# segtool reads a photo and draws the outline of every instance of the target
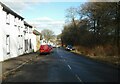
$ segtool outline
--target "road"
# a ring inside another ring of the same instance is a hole
[[[79,55],[66,51],[63,49],[59,48],[55,48],[53,52],[53,53],[46,55],[41,55],[36,58],[36,59],[29,63],[25,65],[17,71],[12,75],[11,75],[2,82],[81,82],[79,83],[84,84],[86,82],[117,82],[118,80],[118,75],[120,74],[118,69],[113,67],[109,65],[108,65],[98,62],[91,60]]]

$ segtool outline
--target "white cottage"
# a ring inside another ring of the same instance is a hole
[[[32,42],[33,36],[32,38],[33,34],[33,30],[32,29],[33,27],[25,21],[24,22],[25,29],[24,32],[24,53],[29,53],[34,51],[34,44]],[[35,37],[34,36],[34,38],[35,38]]]
[[[42,36],[40,32],[35,29],[33,29],[32,42],[32,43],[34,46],[34,52],[38,51],[40,47],[41,42],[40,41],[42,38]]]
[[[2,3],[0,1],[0,61],[2,61],[6,60],[10,58],[16,57],[25,53],[27,53],[32,52],[31,37],[29,37],[33,34],[32,31],[32,26],[31,26],[25,22],[24,23],[24,18],[19,15],[12,10]]]

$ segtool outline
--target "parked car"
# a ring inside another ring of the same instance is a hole
[[[53,48],[56,48],[56,45],[52,45]]]
[[[74,49],[72,45],[67,45],[66,50],[70,50],[68,51],[74,50]]]
[[[55,46],[58,48],[59,48],[62,46],[60,45]]]
[[[39,48],[40,53],[50,53],[52,51],[52,47],[53,46],[49,45],[45,44],[47,45],[40,45],[40,50]]]
[[[50,53],[51,52],[53,51],[53,46],[52,45],[48,45],[50,49]]]

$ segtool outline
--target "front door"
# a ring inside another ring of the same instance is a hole
[[[28,40],[26,38],[25,43],[25,53],[28,52]]]

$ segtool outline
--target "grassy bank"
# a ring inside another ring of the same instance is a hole
[[[73,52],[79,54],[81,54],[89,58],[94,60],[103,62],[109,64],[113,65],[117,67],[120,67],[120,56],[118,56],[117,50],[114,46],[114,48],[111,46],[100,46],[93,48],[87,48],[79,46],[79,48],[77,45],[76,50],[72,51]]]

